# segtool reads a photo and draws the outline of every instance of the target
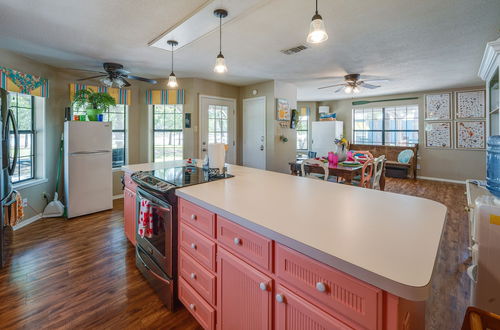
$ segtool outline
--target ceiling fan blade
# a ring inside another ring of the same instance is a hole
[[[334,87],[341,86],[345,86],[345,84],[343,83],[339,84],[330,85],[317,88],[320,89],[324,89]]]
[[[121,78],[122,80],[125,84],[123,87],[130,87],[131,85],[128,81],[123,78]]]
[[[95,73],[108,74],[105,72],[94,70],[79,69],[73,68],[66,68],[66,70],[77,71],[88,72]]]
[[[104,77],[108,76],[106,75],[108,74],[103,74],[101,75],[89,77],[78,79],[76,80],[78,81],[82,81],[86,80],[99,78]]]
[[[366,88],[371,89],[375,89],[380,87],[382,86],[380,86],[369,84],[365,82],[364,81],[361,85],[360,83],[360,86]]]
[[[378,82],[380,83],[385,82],[389,82],[389,80],[385,79],[367,79],[362,81],[367,82]]]
[[[112,72],[118,73],[125,76],[129,74],[131,72],[124,69],[116,69]]]
[[[341,87],[334,91],[334,93],[338,93],[339,92],[343,89],[344,89],[344,86]]]
[[[127,78],[141,81],[153,84],[155,84],[158,82],[155,80],[149,79],[141,77],[130,75],[126,75],[125,77]]]

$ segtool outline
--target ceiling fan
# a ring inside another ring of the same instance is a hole
[[[373,79],[369,80],[361,79],[359,74],[349,74],[344,76],[345,82],[337,84],[324,86],[317,89],[323,89],[335,87],[339,87],[333,93],[338,93],[343,89],[345,93],[349,94],[354,93],[356,94],[360,92],[360,87],[371,89],[375,89],[381,87],[380,85],[375,85],[368,83],[379,82],[386,82],[389,80],[383,79]]]
[[[130,79],[137,80],[153,84],[157,84],[156,80],[149,79],[132,75],[130,75],[130,72],[124,69],[122,64],[114,63],[108,63],[103,63],[103,67],[105,72],[97,72],[101,74],[85,78],[79,79],[76,81],[81,81],[100,78],[100,82],[107,87],[111,87],[114,85],[119,88],[132,86],[125,78]]]

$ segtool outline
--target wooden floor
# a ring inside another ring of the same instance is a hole
[[[116,200],[113,210],[68,221],[61,219],[47,219],[36,222],[13,233],[11,238],[9,265],[0,272],[0,329],[81,328],[133,329],[142,328],[167,329],[199,329],[197,323],[183,307],[173,314],[166,310],[135,267],[134,251],[123,234],[122,214],[123,200]],[[463,263],[467,257],[467,220],[465,210],[464,185],[417,180],[387,179],[386,190],[434,199],[446,205],[449,210],[449,215],[427,310],[427,329],[459,329],[461,324],[468,297],[468,281]]]

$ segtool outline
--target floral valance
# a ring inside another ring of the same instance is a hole
[[[70,93],[70,101],[72,102],[74,98],[75,93],[80,90],[85,89],[89,89],[95,92],[106,92],[110,94],[115,100],[116,104],[130,104],[131,100],[131,91],[127,89],[111,88],[100,86],[81,84],[72,83],[69,87]]]
[[[184,95],[184,89],[179,89],[173,90],[146,90],[146,104],[184,104],[185,100]]]
[[[48,97],[49,93],[49,80],[33,75],[24,73],[13,69],[5,68],[0,66],[0,88],[6,89],[7,91],[14,92],[36,96],[44,97]]]

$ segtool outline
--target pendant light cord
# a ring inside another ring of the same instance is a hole
[[[220,36],[219,41],[220,39],[220,53],[218,54],[222,54],[221,51],[221,45],[222,35],[221,24],[222,20],[222,16],[219,16],[220,22],[220,29],[219,27]]]
[[[316,0],[316,9],[315,14],[318,15],[318,0]]]
[[[174,46],[172,42],[172,51],[171,56],[172,62],[171,60],[172,66],[171,64],[172,68],[172,75],[174,71]]]

